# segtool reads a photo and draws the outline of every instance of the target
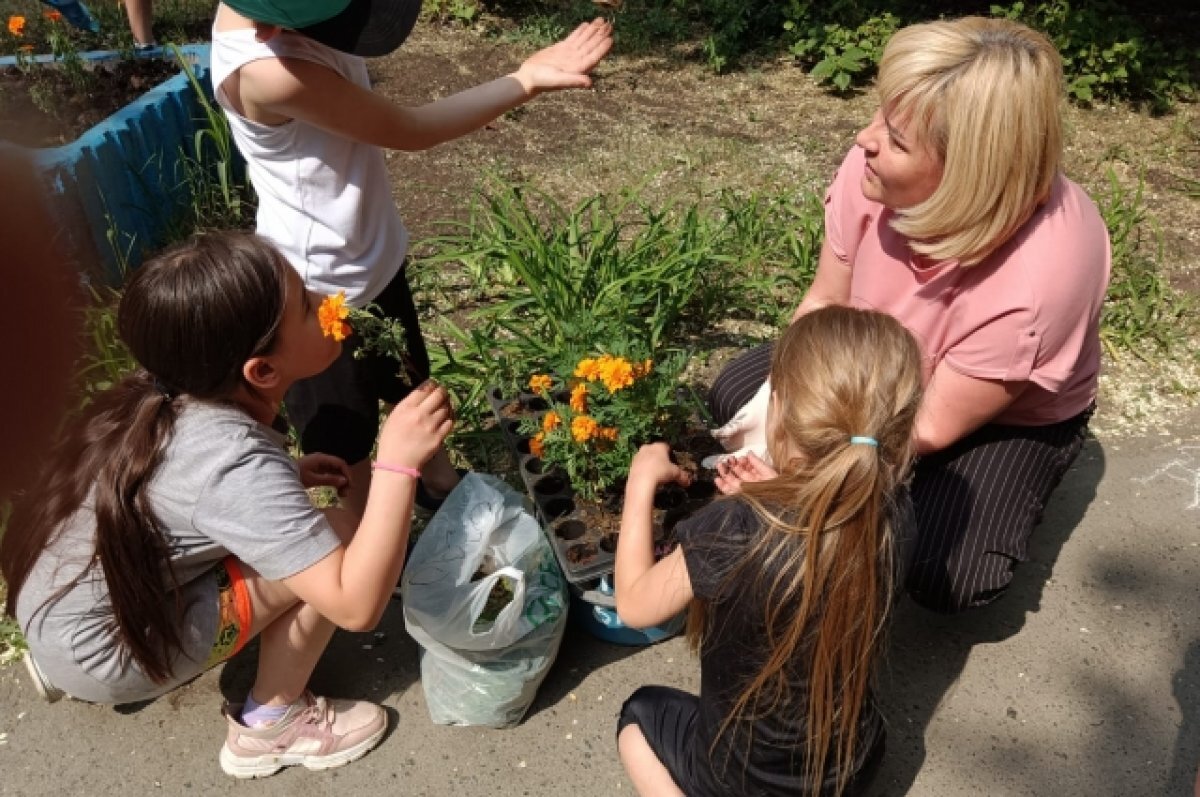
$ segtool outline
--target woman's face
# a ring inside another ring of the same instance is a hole
[[[939,185],[942,177],[942,162],[928,147],[911,133],[906,120],[892,118],[881,108],[875,114],[870,124],[857,135],[856,142],[866,153],[866,165],[861,180],[861,189],[865,197],[893,209],[910,208],[928,199]]]

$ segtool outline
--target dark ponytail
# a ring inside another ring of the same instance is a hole
[[[182,612],[170,551],[146,489],[160,465],[185,396],[211,400],[228,399],[243,381],[241,367],[251,357],[268,353],[273,348],[286,301],[286,262],[268,243],[254,236],[237,233],[210,233],[197,236],[147,263],[130,277],[118,310],[118,333],[142,367],[96,398],[65,429],[34,487],[18,497],[0,548],[0,570],[8,586],[8,613],[14,617],[23,586],[38,558],[92,493],[97,541],[90,566],[101,566],[112,601],[112,627],[125,662],[133,659],[151,679],[161,683],[170,677],[172,660],[180,645],[179,630]],[[57,594],[64,594],[83,578],[83,574]]]

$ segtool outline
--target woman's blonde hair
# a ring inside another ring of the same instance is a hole
[[[762,607],[766,663],[754,679],[745,685],[717,737],[733,730],[732,740],[744,739],[754,718],[806,707],[805,772],[810,783],[820,784],[831,758],[837,767],[839,792],[845,786],[856,752],[858,727],[893,593],[893,538],[891,502],[911,463],[913,429],[922,391],[921,357],[917,342],[898,321],[882,313],[830,305],[804,315],[788,328],[774,350],[771,371],[773,406],[768,449],[780,475],[772,480],[744,484],[737,500],[745,500],[760,518],[765,532],[732,568],[727,584],[739,595],[749,587]],[[710,608],[698,599],[689,616],[688,638],[697,648],[709,630]],[[791,677],[800,662],[807,680],[802,695]]]
[[[975,265],[1010,238],[1049,194],[1060,167],[1062,144],[1062,66],[1059,54],[1045,35],[1010,20],[969,17],[909,26],[897,32],[886,46],[880,65],[877,85],[884,113],[909,124],[918,145],[926,145],[943,165],[943,177],[933,196],[916,206],[897,211],[892,227],[909,238],[913,251],[935,260],[957,259],[965,265]]]

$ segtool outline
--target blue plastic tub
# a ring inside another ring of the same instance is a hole
[[[642,646],[669,639],[682,631],[686,620],[686,612],[661,625],[645,629],[637,629],[625,625],[617,614],[612,588],[607,577],[602,577],[594,589],[583,590],[571,584],[571,604],[569,612],[570,621],[593,636],[611,643],[630,646]]]
[[[60,231],[62,242],[85,274],[98,268],[104,281],[117,286],[122,280],[117,252],[119,248],[131,267],[140,264],[144,252],[160,245],[181,209],[191,201],[181,165],[185,146],[189,149],[204,113],[192,85],[181,69],[178,74],[152,89],[66,145],[29,151],[33,161],[44,177],[49,191],[49,204]],[[180,48],[210,100],[209,45],[186,45]],[[129,56],[113,51],[98,51],[79,54],[89,62],[115,61]],[[158,49],[135,57],[173,58],[171,53]],[[29,59],[37,64],[53,62],[52,56],[36,56]],[[118,241],[109,241],[110,230],[119,231]],[[0,67],[15,61],[12,57],[0,59]]]

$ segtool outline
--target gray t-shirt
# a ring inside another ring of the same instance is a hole
[[[323,514],[313,506],[300,480],[298,470],[278,434],[234,407],[185,399],[162,462],[147,488],[150,500],[167,540],[185,608],[181,650],[175,661],[175,676],[168,684],[154,684],[132,663],[122,668],[113,629],[108,587],[99,564],[88,568],[95,548],[94,508],[90,497],[64,525],[62,532],[36,563],[20,595],[17,615],[37,662],[52,683],[77,698],[110,704],[144,699],[170,690],[203,670],[217,630],[218,607],[213,568],[231,554],[271,580],[283,579],[315,565],[341,543]],[[57,602],[41,605],[86,568],[86,576]]]

